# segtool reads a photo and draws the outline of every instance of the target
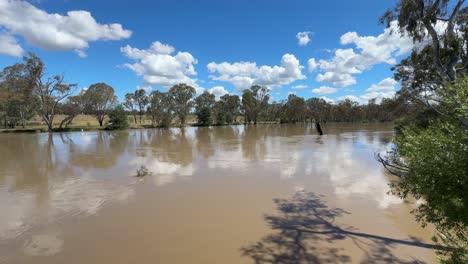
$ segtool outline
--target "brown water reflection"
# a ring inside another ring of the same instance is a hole
[[[145,130],[52,134],[0,134],[0,263],[434,263],[435,259],[430,247],[430,230],[421,229],[409,213],[410,207],[396,198],[387,195],[389,178],[374,159],[374,153],[387,148],[393,135],[391,125],[337,125],[327,124],[322,127],[326,135],[318,137],[312,126],[299,125],[243,126],[157,130]],[[143,165],[152,173],[144,178],[134,178],[137,168]]]

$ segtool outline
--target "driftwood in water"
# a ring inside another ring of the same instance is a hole
[[[142,165],[138,170],[137,168],[137,173],[136,177],[142,177],[150,174],[149,170],[145,167],[147,166]]]
[[[315,127],[319,135],[323,135],[323,132],[319,123],[320,122],[316,122],[315,125]]]

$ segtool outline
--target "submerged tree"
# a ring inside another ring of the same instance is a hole
[[[186,122],[187,117],[193,105],[193,101],[192,99],[196,92],[194,88],[188,85],[184,84],[179,84],[172,87],[168,92],[169,95],[173,103],[174,111],[175,115],[179,118],[180,126],[184,126]]]
[[[142,117],[149,102],[148,96],[146,95],[146,91],[143,89],[139,89],[135,91],[133,96],[134,102],[138,107],[139,119],[141,125],[142,122]]]
[[[168,94],[169,93],[163,93],[159,91],[153,91],[149,97],[149,106],[147,110],[148,114],[151,115],[152,119],[153,126],[167,127],[171,125],[173,114],[173,105],[172,100]]]
[[[212,121],[212,110],[214,106],[215,102],[215,96],[209,92],[205,91],[205,92],[198,96],[195,100],[195,112],[197,116],[198,122],[198,124],[203,126],[207,126],[211,125]]]
[[[240,102],[239,96],[235,95],[227,94],[220,97],[220,100],[215,103],[214,108],[214,113],[215,119],[217,124],[221,125],[234,123],[239,112]]]
[[[252,122],[257,125],[259,115],[263,109],[267,106],[269,98],[269,92],[267,87],[257,85],[253,85],[250,89],[243,90],[242,101],[242,109],[244,113],[245,118],[245,122],[248,123]]]
[[[291,123],[302,122],[306,120],[307,112],[306,104],[304,99],[293,94],[289,94],[287,101],[283,106],[283,120]]]

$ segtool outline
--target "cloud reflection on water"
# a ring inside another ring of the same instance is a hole
[[[373,201],[382,209],[402,202],[398,199],[388,195],[388,180],[379,164],[373,160],[373,154],[387,145],[392,133],[355,130],[350,132],[338,131],[319,138],[309,126],[263,126],[253,127],[234,126],[228,127],[125,131],[112,133],[100,132],[41,135],[1,136],[0,147],[10,152],[0,160],[0,206],[3,212],[0,218],[0,239],[13,238],[36,226],[77,215],[94,215],[108,203],[123,202],[134,196],[136,191],[133,176],[140,165],[147,166],[155,185],[159,187],[176,183],[178,179],[191,179],[195,182],[198,177],[205,177],[209,173],[221,178],[226,172],[251,177],[277,177],[292,184],[296,190],[301,191],[318,182],[331,188],[340,199],[347,199],[357,196]],[[24,160],[30,161],[27,166],[23,164]]]

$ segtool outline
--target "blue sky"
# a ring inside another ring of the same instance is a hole
[[[210,1],[173,0],[93,1],[59,0],[22,1],[0,0],[0,68],[20,61],[28,51],[33,51],[43,59],[50,73],[63,73],[69,82],[76,83],[82,88],[97,82],[106,82],[114,87],[119,97],[140,87],[150,90],[165,90],[173,84],[183,81],[192,85],[199,91],[207,90],[221,96],[225,92],[240,94],[241,90],[253,84],[265,85],[271,88],[272,100],[285,99],[290,92],[306,98],[315,97],[325,97],[332,100],[342,99],[346,97],[362,103],[373,97],[391,97],[399,86],[392,78],[391,66],[411,51],[412,43],[409,39],[390,34],[377,20],[386,10],[394,6],[396,1],[378,1],[372,0],[342,1],[334,0],[324,1],[226,0]]]

